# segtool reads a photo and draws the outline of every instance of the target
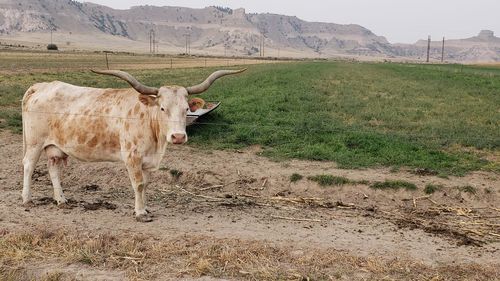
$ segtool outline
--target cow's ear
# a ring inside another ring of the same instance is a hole
[[[153,106],[158,105],[158,97],[153,95],[140,95],[139,98],[140,102],[148,106]]]

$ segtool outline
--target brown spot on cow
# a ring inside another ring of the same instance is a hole
[[[107,144],[106,147],[112,150],[115,150],[119,148],[120,146],[120,142],[119,135],[115,133],[111,133],[113,134],[110,134],[109,138],[106,144]]]
[[[140,109],[140,105],[141,104],[137,103],[134,108],[133,112],[134,114],[138,114]]]
[[[52,129],[56,130],[60,130],[61,128],[61,121],[58,119],[54,120],[56,121],[51,122],[51,124],[50,124],[52,128]]]
[[[98,139],[97,136],[94,136],[92,139],[87,142],[87,144],[88,146],[94,148],[92,147],[96,147],[98,143]]]
[[[141,112],[140,117],[140,119],[144,119],[145,113],[143,112]]]
[[[77,134],[77,140],[78,144],[84,144],[87,138],[86,133],[82,130],[80,130]]]
[[[153,141],[157,144],[160,138],[160,125],[158,120],[151,120],[150,124],[150,128],[152,133]]]
[[[100,118],[98,119],[97,119],[92,123],[91,128],[92,131],[98,133],[106,131],[106,130],[108,126],[106,122],[101,118]]]
[[[153,106],[157,104],[157,99],[154,97],[150,96],[140,95],[139,97],[139,101],[143,104],[147,106]]]
[[[111,110],[112,109],[108,107],[108,108],[105,109],[105,113],[108,114],[109,114]]]
[[[136,170],[134,173],[134,177],[137,182],[142,182],[143,180],[143,174],[141,170]]]
[[[96,101],[101,101],[106,100],[106,101],[111,97],[115,98],[118,97],[122,96],[125,94],[123,90],[124,89],[104,89],[102,93],[97,97]]]
[[[54,134],[56,139],[61,145],[65,145],[67,141],[66,140],[66,134],[61,130],[58,130],[54,131]]]
[[[30,87],[27,91],[24,96],[24,101],[29,101],[29,100],[36,91],[35,87],[37,86],[32,86],[34,87]]]
[[[49,122],[49,127],[51,127],[51,131],[55,140],[56,140],[62,145],[66,144],[67,141],[66,138],[68,134],[64,132],[63,126],[60,120],[58,119],[50,121]]]

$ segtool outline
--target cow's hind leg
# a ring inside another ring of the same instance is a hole
[[[23,187],[22,196],[23,204],[26,205],[31,203],[31,193],[32,175],[34,171],[40,156],[43,149],[42,144],[38,145],[27,145],[23,160],[24,172]]]
[[[65,153],[55,146],[52,145],[45,148],[48,160],[48,167],[49,173],[52,183],[54,190],[54,199],[58,205],[64,204],[67,202],[63,193],[60,180],[60,169],[64,163],[65,165],[68,157]]]

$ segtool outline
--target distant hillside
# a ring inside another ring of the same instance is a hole
[[[477,61],[488,62],[486,61],[496,62],[500,61],[500,38],[494,36],[494,32],[487,30],[483,30],[477,36],[465,39],[451,40],[445,40],[445,60],[450,61]],[[422,58],[426,57],[428,40],[420,40],[415,44],[411,45],[401,44],[395,46],[395,53],[397,56],[418,58]],[[442,40],[440,41],[432,41],[430,55],[432,60],[440,60],[442,53]]]
[[[272,14],[247,14],[244,9],[231,9],[219,7],[209,7],[202,9],[171,7],[137,6],[127,10],[118,10],[91,3],[82,3],[71,0],[0,0],[0,39],[24,42],[47,43],[47,34],[53,29],[56,40],[62,41],[65,48],[104,49],[113,49],[148,52],[149,48],[150,33],[153,29],[158,47],[165,52],[185,52],[186,34],[190,39],[190,46],[193,53],[260,56],[261,50],[261,40],[264,39],[264,51],[266,56],[279,56],[328,57],[341,55],[346,56],[402,57],[413,58],[421,57],[425,50],[420,42],[414,45],[392,45],[384,38],[359,25],[344,25],[329,23],[306,22],[296,17]],[[459,61],[474,60],[500,60],[499,39],[492,34],[485,31],[475,38],[449,41],[449,55],[446,59]],[[437,51],[436,46],[433,50],[433,57]]]

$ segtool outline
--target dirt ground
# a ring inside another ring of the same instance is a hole
[[[22,136],[3,131],[0,135],[0,191],[0,251],[12,251],[13,255],[1,254],[5,267],[21,273],[17,278],[62,277],[72,280],[121,280],[125,279],[186,280],[280,279],[309,280],[307,275],[316,272],[317,279],[346,280],[400,279],[469,280],[500,280],[500,176],[479,171],[463,177],[438,178],[427,171],[392,171],[388,168],[355,170],[338,169],[332,162],[286,161],[276,162],[260,156],[260,147],[251,147],[241,151],[212,151],[186,146],[169,147],[161,169],[153,174],[147,193],[149,209],[155,217],[152,223],[137,223],[133,215],[133,193],[123,163],[83,163],[73,159],[64,170],[63,187],[66,196],[70,201],[69,208],[60,209],[52,201],[52,188],[43,155],[33,177],[34,207],[26,208],[21,205],[22,174]],[[144,256],[123,255],[130,268],[119,262],[104,264],[68,258],[70,250],[61,252],[61,244],[71,237],[81,240],[110,234],[117,242],[138,235],[152,241]],[[187,249],[169,252],[168,258],[179,257],[180,268],[154,258],[155,246],[169,240],[177,246],[192,238],[199,242],[186,246],[190,252],[188,262],[181,259]],[[24,255],[5,241],[19,241],[24,234],[42,230],[59,232],[47,236],[58,237],[53,244],[32,240]],[[369,187],[371,183],[385,180],[404,180],[417,184],[417,191],[397,190],[375,190]],[[340,186],[321,187],[306,177],[321,174],[342,176],[359,183]],[[207,258],[194,250],[209,244],[212,255],[220,244],[226,245],[226,253],[233,253],[230,259],[220,265],[216,259],[223,259],[222,254],[215,254]],[[308,257],[312,255],[327,257],[334,253],[343,257],[343,263],[313,261],[314,268],[295,256]],[[256,257],[267,257],[267,276],[262,273],[264,266],[248,256],[252,249],[249,244],[267,253]],[[429,197],[422,191],[428,183],[444,186]],[[368,261],[386,264],[387,269],[373,269]],[[294,172],[303,175],[303,179],[292,183],[289,178]],[[332,267],[351,264],[352,270],[343,271],[337,267],[332,275]],[[404,270],[396,261],[402,261],[410,267]],[[233,261],[239,261],[238,266],[229,271]],[[276,271],[270,266],[278,262]],[[274,272],[286,272],[282,275],[270,274]]]

